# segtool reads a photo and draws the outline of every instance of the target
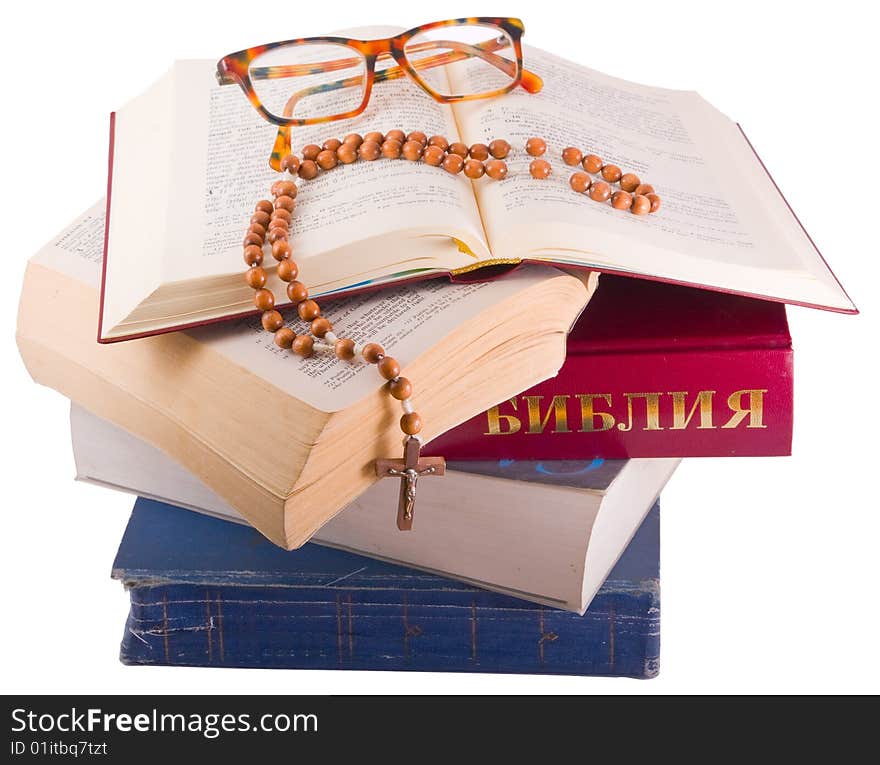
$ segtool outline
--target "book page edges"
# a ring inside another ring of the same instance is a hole
[[[67,314],[82,316],[82,322],[96,315],[85,307],[94,302],[94,291],[85,285],[64,278],[43,265],[28,264],[17,327],[18,348],[33,380],[55,389],[88,410],[115,423],[167,452],[248,517],[251,523],[275,543],[284,546],[283,505],[287,481],[271,474],[281,469],[296,474],[305,462],[303,442],[315,439],[329,416],[311,409],[271,385],[182,334],[166,336],[151,344],[147,352],[143,346],[101,346],[81,331],[81,323],[69,322],[60,329],[61,334],[51,344],[41,335],[39,309],[46,290],[53,292]],[[254,429],[240,426],[248,421],[248,403],[233,393],[244,388],[256,395],[264,389],[279,404],[263,435],[274,443],[286,443],[284,462],[262,460],[261,444],[266,440],[247,435]],[[188,396],[223,395],[222,390],[229,391],[215,409],[225,413],[224,418],[212,419],[187,404]],[[237,442],[222,448],[223,436],[235,424]],[[200,358],[197,370],[179,360],[183,358]],[[292,440],[289,435],[295,432],[300,439]],[[230,385],[230,376],[241,378]],[[178,369],[177,379],[169,372]]]
[[[781,190],[779,186],[748,137],[740,123],[736,122],[736,126],[745,142],[781,199],[806,238],[812,246],[828,273],[834,281],[843,295],[850,302],[850,307],[837,309],[820,306],[807,306],[824,308],[847,314],[858,314],[859,311],[836,275],[819,249],[815,242]]]
[[[580,595],[578,612],[583,615],[598,590],[626,548],[681,461],[679,457],[629,460],[608,488],[592,528],[590,543],[587,547],[583,570],[584,574]],[[600,550],[598,544],[593,544],[593,537],[597,535],[604,540],[611,539]]]

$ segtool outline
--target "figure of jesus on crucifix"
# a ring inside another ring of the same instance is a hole
[[[403,460],[380,459],[376,461],[376,473],[378,477],[399,477],[401,481],[397,520],[398,529],[404,531],[412,528],[418,478],[424,475],[443,476],[445,472],[445,460],[441,457],[432,457],[420,458],[420,440],[411,436],[406,440]]]

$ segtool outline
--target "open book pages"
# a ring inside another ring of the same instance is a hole
[[[399,534],[393,522],[397,487],[386,482],[377,483],[317,533],[312,541],[423,569],[550,606],[583,613],[677,465],[676,458],[623,461],[517,463],[450,463],[445,480],[420,484],[419,519],[411,533]],[[78,480],[122,490],[228,520],[245,522],[242,516],[191,473],[160,451],[124,430],[74,405],[71,409],[71,433]]]
[[[45,247],[29,264],[20,307],[17,342],[33,378],[59,390],[78,403],[162,449],[182,463],[275,542],[288,547],[299,546],[326,521],[375,481],[375,458],[400,455],[399,406],[384,391],[383,382],[369,365],[336,363],[331,356],[305,360],[277,348],[255,318],[111,346],[95,343],[104,206],[98,204]],[[532,267],[497,282],[452,285],[431,281],[336,301],[333,320],[340,335],[368,337],[381,343],[399,360],[416,387],[415,405],[425,420],[425,442],[492,405],[556,373],[564,360],[566,333],[595,289],[596,275],[571,275],[556,269]],[[49,330],[39,315],[49,301],[65,319],[61,328]]]
[[[293,129],[294,148],[352,131],[418,129],[470,144],[502,136],[514,146],[507,181],[471,181],[419,163],[381,160],[340,167],[301,187],[291,237],[303,279],[315,295],[359,289],[391,281],[467,271],[487,262],[532,260],[627,273],[840,311],[856,310],[781,195],[738,126],[695,93],[643,86],[614,78],[527,46],[524,62],[544,79],[545,88],[534,96],[518,90],[498,99],[441,106],[406,79],[378,83],[365,113],[351,120]],[[251,295],[241,276],[241,235],[256,200],[264,196],[276,176],[266,164],[276,128],[259,117],[237,87],[216,84],[213,61],[182,61],[149,90],[114,115],[105,293],[100,338],[110,340],[200,323],[252,310]],[[571,170],[558,157],[568,144],[587,149],[653,183],[664,200],[662,211],[646,218],[629,215],[575,194],[567,185]],[[546,138],[554,171],[549,181],[531,179],[522,145],[533,134]],[[475,80],[468,61],[447,66],[450,81]],[[277,279],[271,286],[282,295]]]

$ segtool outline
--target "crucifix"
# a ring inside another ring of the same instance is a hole
[[[398,529],[402,531],[411,530],[412,526],[417,485],[419,477],[427,475],[436,476],[445,476],[445,460],[441,457],[420,457],[421,444],[419,439],[408,435],[404,448],[404,456],[403,460],[385,459],[378,459],[375,464],[376,474],[379,478],[399,477],[401,481],[397,519]]]

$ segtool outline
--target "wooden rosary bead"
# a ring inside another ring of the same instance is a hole
[[[616,183],[622,177],[622,171],[618,166],[611,164],[603,166],[600,172],[603,178],[610,183]]]
[[[381,146],[381,152],[383,157],[390,159],[398,159],[400,156],[402,147],[402,143],[394,139],[386,138],[386,139]]]
[[[261,266],[254,266],[246,271],[246,283],[254,290],[260,289],[265,286],[267,278],[265,271]]]
[[[356,133],[348,133],[343,139],[342,143],[345,147],[345,145],[352,146],[355,150],[363,143],[364,139],[360,134]]]
[[[355,145],[354,143],[343,143],[336,152],[336,155],[339,161],[344,164],[353,164],[358,158],[358,147],[360,144]]]
[[[481,178],[485,173],[485,168],[482,161],[475,159],[468,159],[464,162],[464,166],[463,170],[465,175],[469,178],[475,180]]]
[[[569,183],[571,188],[576,192],[583,193],[589,189],[592,182],[591,176],[584,172],[575,172],[570,176]]]
[[[402,145],[401,152],[405,159],[412,161],[416,161],[420,159],[423,151],[423,144],[415,140],[408,140]]]
[[[376,143],[380,145],[385,140],[385,136],[381,132],[377,131],[371,131],[364,135],[363,139],[364,143],[371,142]]]
[[[274,341],[277,346],[284,349],[290,349],[296,337],[296,333],[288,327],[282,327],[276,331],[274,337]]]
[[[292,249],[289,243],[285,240],[277,240],[272,246],[272,253],[274,258],[278,261],[282,261],[292,256]]]
[[[294,340],[292,344],[292,350],[303,358],[307,358],[313,355],[314,351],[314,341],[312,336],[303,334],[305,335],[298,335]]]
[[[490,156],[488,147],[484,144],[480,143],[474,143],[469,150],[469,156],[473,159],[481,161],[487,160]]]
[[[447,154],[441,163],[444,170],[453,175],[459,173],[463,169],[464,161],[460,155],[452,153],[454,154]]]
[[[595,174],[599,173],[601,171],[603,164],[601,158],[594,154],[588,154],[582,158],[582,166],[588,173]]]
[[[280,165],[282,170],[287,170],[291,175],[295,175],[300,165],[300,160],[295,154],[287,154],[282,160]]]
[[[298,314],[303,321],[312,321],[320,316],[320,307],[316,301],[308,299],[299,303],[297,307]]]
[[[362,357],[369,363],[377,363],[384,355],[384,349],[379,343],[367,343],[362,350]]]
[[[637,194],[633,198],[630,210],[634,215],[644,215],[649,213],[651,208],[651,202],[645,195]]]
[[[592,183],[588,193],[591,199],[598,202],[606,202],[610,198],[612,191],[610,185],[604,181],[596,181]]]
[[[403,415],[400,420],[400,427],[403,432],[408,435],[416,435],[422,430],[422,423],[421,416],[416,412],[411,412]]]
[[[624,173],[619,180],[619,184],[622,190],[628,192],[634,192],[641,182],[638,176],[632,173]]]
[[[276,220],[282,219],[289,224],[292,218],[292,212],[283,208],[278,208],[273,210],[271,214],[273,219]]]
[[[283,209],[291,213],[292,213],[295,207],[295,202],[292,196],[282,195],[275,199],[275,209]]]
[[[303,160],[307,160],[314,161],[321,150],[321,147],[315,144],[310,144],[305,146],[304,146],[301,152]]]
[[[661,206],[661,198],[655,193],[649,193],[645,195],[650,202],[650,212],[653,213],[659,210]]]
[[[298,272],[298,264],[291,258],[287,258],[287,259],[280,261],[277,267],[277,274],[280,279],[285,282],[290,282],[297,278]]]
[[[272,292],[265,288],[261,288],[254,293],[254,303],[257,309],[264,311],[269,311],[274,308],[274,296]]]
[[[269,226],[269,230],[276,228],[280,228],[286,231],[289,229],[289,225],[290,219],[286,218],[282,216],[277,216],[273,214],[270,219]],[[285,210],[284,212],[290,212]]]
[[[508,175],[508,169],[507,165],[504,161],[497,159],[487,161],[484,165],[486,174],[487,175],[494,180],[502,180]]]
[[[264,238],[251,231],[247,231],[243,241],[243,247],[254,246],[262,246]]]
[[[646,195],[652,193],[656,193],[652,185],[643,183],[638,185],[638,187],[633,191],[637,195]]]
[[[336,167],[337,163],[337,155],[335,149],[323,149],[316,158],[315,163],[323,170],[327,171]]]
[[[305,159],[301,162],[297,173],[299,177],[305,180],[311,180],[317,177],[319,173],[319,168],[315,161],[310,159]]]
[[[276,198],[280,196],[288,196],[293,199],[296,198],[298,191],[296,184],[290,181],[276,181],[271,187],[272,196]]]
[[[245,263],[249,266],[257,266],[262,264],[263,260],[263,252],[262,247],[256,244],[250,244],[245,247],[243,254]]]
[[[439,167],[446,156],[444,149],[438,145],[429,143],[429,145],[424,150],[422,157],[423,161],[430,166]]]
[[[251,223],[249,226],[248,231],[256,234],[261,237],[265,238],[266,228],[258,223]]]
[[[250,217],[250,223],[257,223],[265,227],[267,227],[270,220],[270,215],[263,211],[257,211]]]
[[[385,136],[385,141],[392,140],[397,141],[402,145],[405,141],[407,137],[403,130],[395,129],[388,132]]]
[[[264,199],[257,202],[255,207],[255,211],[263,211],[268,213],[271,215],[274,209],[272,202]]]
[[[550,163],[542,159],[535,159],[530,163],[529,170],[533,178],[544,180],[550,176],[552,169]]]
[[[628,210],[632,205],[633,200],[631,194],[623,190],[618,190],[613,193],[611,197],[611,205],[614,209],[623,210]]]
[[[355,344],[353,340],[346,338],[339,338],[336,342],[334,348],[335,355],[342,360],[350,360],[354,358],[355,354]]]
[[[533,137],[528,139],[525,146],[527,154],[534,157],[540,157],[545,153],[547,148],[546,143],[544,140],[538,137]]]
[[[362,160],[369,161],[377,160],[381,155],[381,148],[378,142],[370,140],[365,140],[358,149],[358,155]]]
[[[582,151],[575,147],[566,147],[562,153],[562,158],[565,163],[570,166],[575,166],[580,164],[583,158]]]
[[[392,380],[396,378],[400,375],[401,368],[399,363],[393,357],[386,356],[378,362],[377,368],[381,376],[387,380]]]
[[[266,310],[261,317],[261,321],[262,325],[266,331],[274,332],[284,325],[282,315],[276,310]]]
[[[464,159],[468,157],[469,151],[468,147],[462,142],[455,142],[450,144],[447,150],[448,154],[456,155]]]
[[[389,381],[389,391],[392,397],[398,400],[404,400],[410,398],[412,394],[413,387],[410,381],[404,377],[398,377]]]
[[[511,149],[510,145],[506,140],[500,139],[495,139],[488,145],[488,149],[493,158],[498,159],[503,159],[507,157]]]
[[[433,135],[428,140],[428,146],[435,146],[440,148],[444,153],[449,146],[449,142],[444,136],[438,135]]]
[[[424,147],[427,142],[427,137],[425,133],[417,130],[418,131],[413,131],[407,135],[407,141],[414,141],[420,144]]]
[[[273,246],[276,242],[286,240],[288,237],[288,229],[280,226],[272,227],[267,234],[266,240]]]
[[[327,333],[332,330],[332,325],[330,321],[324,317],[319,317],[311,321],[310,330],[313,335],[319,338],[324,338]]]
[[[336,152],[342,143],[339,139],[335,138],[331,138],[324,141],[322,145],[322,150],[327,151]]]
[[[297,304],[308,299],[308,291],[305,285],[299,281],[291,281],[288,285],[286,289],[288,297],[292,303]]]

